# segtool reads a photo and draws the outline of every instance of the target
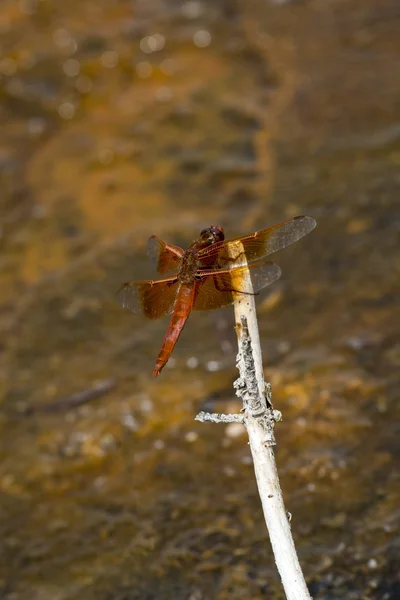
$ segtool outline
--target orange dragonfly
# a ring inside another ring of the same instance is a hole
[[[192,310],[204,310],[215,309],[232,304],[239,294],[255,294],[278,279],[281,274],[280,267],[265,260],[267,256],[292,244],[314,229],[316,222],[313,218],[306,216],[298,216],[254,233],[226,241],[222,226],[211,226],[202,230],[199,237],[185,251],[180,247],[166,243],[155,236],[150,237],[148,241],[148,256],[154,263],[159,273],[165,273],[171,270],[177,270],[176,274],[160,279],[128,282],[122,285],[116,297],[122,306],[136,313],[143,313],[151,319],[156,319],[168,314],[172,315],[152,376],[158,376],[168,360],[183,328]]]

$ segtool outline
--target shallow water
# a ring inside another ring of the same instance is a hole
[[[205,599],[283,598],[263,521],[245,436],[234,428],[194,423],[197,410],[234,411],[235,341],[231,309],[192,315],[164,373],[154,382],[151,373],[167,323],[125,313],[115,302],[115,291],[124,280],[154,276],[145,254],[146,240],[152,233],[184,247],[209,223],[221,223],[229,236],[258,229],[300,213],[317,218],[317,230],[276,257],[284,275],[258,302],[266,375],[273,387],[273,402],[285,415],[276,431],[278,467],[300,559],[314,599],[396,599],[400,592],[395,558],[398,547],[399,487],[395,459],[398,448],[397,405],[400,360],[399,261],[399,53],[398,31],[400,11],[395,2],[371,0],[322,3],[271,0],[188,2],[160,0],[64,2],[23,0],[3,3],[0,12],[0,179],[1,183],[0,326],[0,489],[0,589],[2,598],[17,600]],[[106,382],[103,394],[84,395],[99,382]]]

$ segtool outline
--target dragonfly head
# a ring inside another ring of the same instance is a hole
[[[210,244],[218,242],[223,241],[225,237],[223,228],[221,226],[213,225],[209,227],[202,230],[200,234],[201,240]]]

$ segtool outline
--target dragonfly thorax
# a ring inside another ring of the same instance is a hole
[[[199,267],[199,263],[197,259],[197,251],[189,248],[184,254],[182,260],[181,266],[178,275],[178,279],[183,283],[190,283],[194,281],[196,272]]]

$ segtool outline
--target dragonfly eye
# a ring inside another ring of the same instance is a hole
[[[224,232],[222,227],[213,225],[209,227],[202,230],[200,235],[203,239],[207,239],[212,243],[213,243],[224,240]]]
[[[224,231],[222,227],[220,226],[214,226],[214,225],[209,228],[216,242],[217,241],[223,241],[225,238]]]

